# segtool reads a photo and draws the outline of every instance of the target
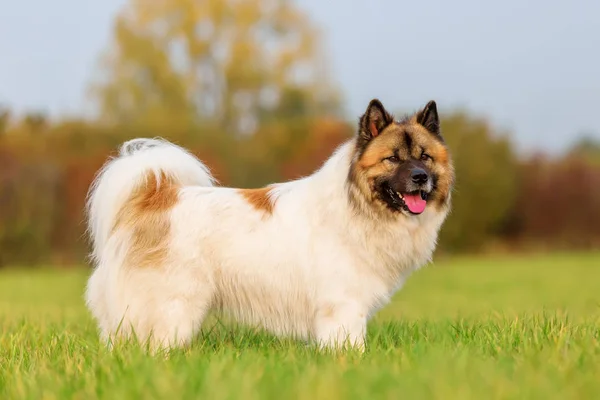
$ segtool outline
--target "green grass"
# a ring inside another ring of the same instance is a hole
[[[439,261],[414,275],[392,304],[385,308],[369,326],[369,346],[366,354],[321,354],[306,346],[244,329],[211,324],[188,351],[174,351],[168,359],[148,356],[134,346],[121,346],[111,354],[99,344],[94,326],[83,304],[82,298],[87,270],[0,270],[0,398],[58,399],[63,398],[88,399],[166,398],[249,399],[373,399],[468,398],[473,399],[518,398],[551,399],[600,398],[600,254],[521,257],[465,258]]]

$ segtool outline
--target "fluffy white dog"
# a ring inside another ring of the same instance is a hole
[[[316,173],[304,178],[259,189],[218,188],[206,167],[186,150],[163,140],[137,139],[122,144],[119,155],[104,166],[90,189],[88,204],[89,230],[93,243],[94,271],[87,286],[86,301],[100,328],[102,339],[134,336],[150,342],[153,348],[188,345],[209,311],[223,312],[241,323],[262,327],[273,333],[314,341],[324,347],[337,348],[347,344],[364,348],[367,321],[398,290],[411,272],[429,261],[434,250],[438,232],[448,212],[454,175],[450,157],[440,133],[437,109],[433,101],[416,114],[397,122],[377,100],[373,100],[360,120],[358,135],[341,146]]]

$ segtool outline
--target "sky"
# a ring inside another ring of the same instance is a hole
[[[363,112],[370,99],[378,97],[389,110],[414,111],[431,99],[436,100],[441,113],[463,109],[488,120],[500,131],[507,131],[522,152],[538,150],[554,153],[562,151],[584,133],[600,139],[600,120],[597,116],[600,98],[600,0],[506,0],[494,2],[475,0],[396,1],[392,0],[297,0],[299,7],[308,13],[321,29],[333,79],[342,87],[347,118],[355,119]],[[92,78],[101,53],[110,43],[113,18],[124,5],[126,0],[0,0],[0,104],[7,105],[18,113],[28,110],[42,110],[56,117],[83,114],[90,110],[86,89]]]

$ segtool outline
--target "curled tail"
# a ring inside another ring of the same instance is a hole
[[[131,201],[134,194],[142,188],[148,189],[150,183],[155,187],[151,188],[157,193],[175,185],[180,187],[187,186],[213,186],[215,181],[206,166],[186,150],[165,140],[140,138],[125,142],[121,147],[118,156],[108,161],[101,169],[91,186],[88,194],[87,209],[87,224],[93,247],[92,257],[98,262],[122,209]],[[161,185],[166,179],[170,185]]]

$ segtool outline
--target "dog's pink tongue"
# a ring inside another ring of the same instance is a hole
[[[426,205],[426,201],[421,198],[420,194],[404,194],[404,200],[406,205],[411,212],[415,214],[421,214],[425,209]]]

